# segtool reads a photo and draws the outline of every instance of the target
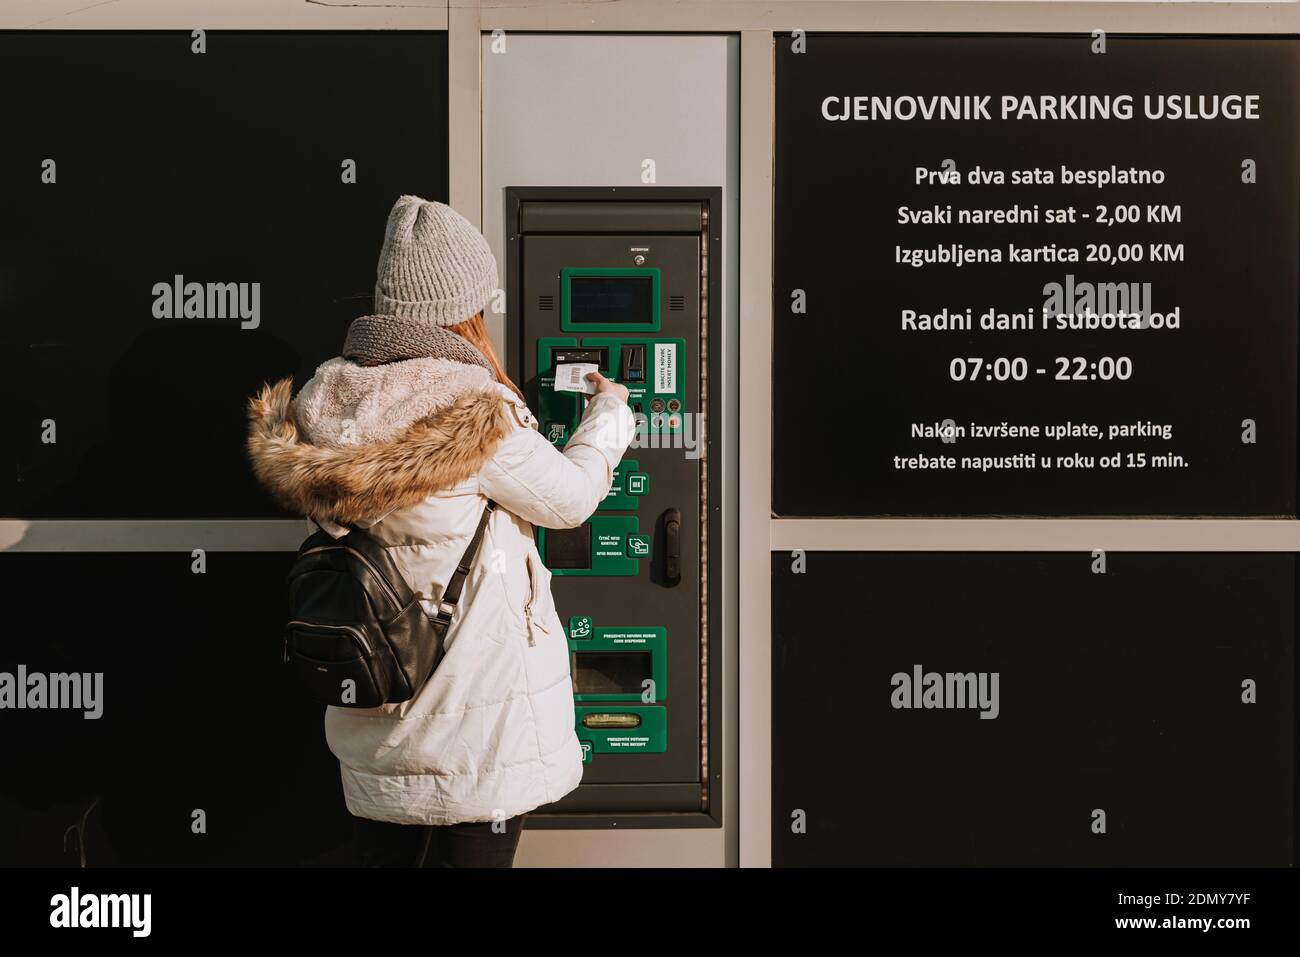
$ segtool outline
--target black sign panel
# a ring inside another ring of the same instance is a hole
[[[1295,515],[1296,377],[1300,214],[1300,42],[1293,38],[821,35],[777,38],[774,413],[774,508],[778,515]]]
[[[1288,866],[1293,862],[1295,621],[1295,561],[1289,554],[1109,554],[1104,574],[1090,554],[773,553],[773,863],[779,866]]]
[[[0,482],[0,515],[16,517],[254,517],[280,514],[252,479],[244,453],[244,401],[262,382],[293,374],[299,386],[320,362],[338,353],[348,321],[369,311],[387,212],[402,192],[445,201],[447,193],[446,34],[391,32],[319,33],[207,33],[200,53],[190,32],[90,33],[0,33],[0,85],[7,91],[0,173],[0,345],[8,364],[0,383],[0,438],[9,454]]]

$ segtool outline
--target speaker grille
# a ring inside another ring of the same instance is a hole
[[[538,308],[542,311],[553,311],[554,305],[554,297],[551,295],[540,295],[538,299]]]
[[[685,297],[682,295],[671,295],[669,298],[669,305],[670,311],[683,311],[685,306]]]

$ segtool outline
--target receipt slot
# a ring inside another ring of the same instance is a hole
[[[710,570],[719,564],[718,456],[710,423],[717,418],[721,255],[719,188],[569,188],[519,187],[506,190],[507,289],[506,364],[526,391],[543,435],[563,449],[581,420],[587,397],[576,389],[590,366],[626,387],[637,425],[635,439],[614,472],[612,488],[593,514],[578,528],[536,530],[569,647],[575,698],[574,728],[583,750],[584,778],[576,792],[530,816],[532,826],[706,826],[720,824],[720,669],[712,645],[717,599]]]

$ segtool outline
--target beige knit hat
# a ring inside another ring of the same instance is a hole
[[[389,214],[383,246],[379,260],[374,298],[374,312],[448,326],[464,321],[482,310],[497,286],[497,265],[484,236],[467,220],[447,205],[411,195],[400,196]]]

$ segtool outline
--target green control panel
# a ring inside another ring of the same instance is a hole
[[[574,677],[575,699],[579,701],[631,701],[649,704],[662,702],[667,694],[667,672],[666,665],[667,643],[666,629],[662,627],[594,627],[590,615],[570,616],[567,627],[568,644],[571,655],[571,672]]]
[[[591,763],[595,754],[664,753],[667,748],[667,714],[661,703],[667,696],[667,633],[664,627],[595,627],[590,615],[572,615],[566,624],[576,702],[575,730],[583,749],[584,763]],[[620,702],[636,702],[625,706]]]
[[[598,506],[598,510],[634,511],[638,508],[640,499],[648,493],[650,486],[649,475],[641,470],[637,460],[624,459],[615,467],[610,491]]]
[[[575,710],[576,717],[575,728],[583,753],[583,764],[591,764],[593,754],[663,753],[667,747],[667,718],[665,708],[649,705],[621,705],[611,702],[604,704],[579,704]]]
[[[562,446],[569,440],[581,419],[585,395],[555,390],[555,366],[566,363],[595,363],[601,374],[629,388],[629,405],[637,416],[639,434],[673,435],[682,432],[686,408],[684,371],[686,342],[680,338],[542,337],[537,342],[538,396],[538,416],[543,434],[554,444]]]
[[[547,567],[557,576],[630,576],[639,574],[640,563],[651,558],[652,541],[650,533],[640,531],[638,517],[634,515],[609,515],[597,513],[580,526],[570,529],[553,529],[537,528],[538,549]]]

